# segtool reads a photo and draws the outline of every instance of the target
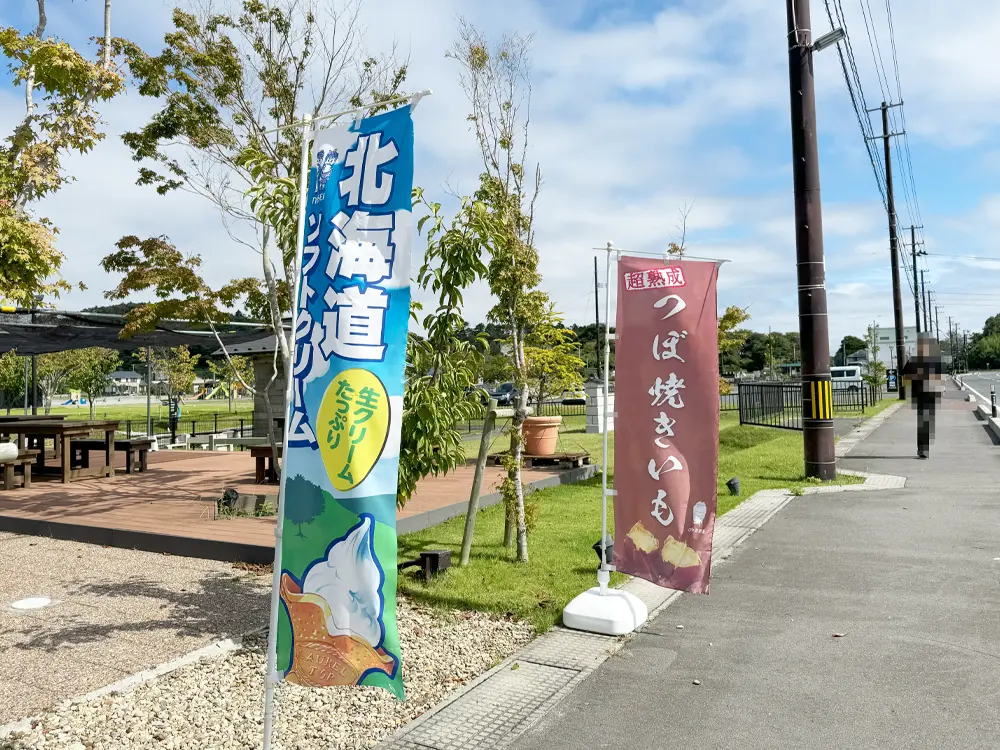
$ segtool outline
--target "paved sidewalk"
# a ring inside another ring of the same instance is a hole
[[[957,392],[950,392],[938,416],[937,438],[928,461],[915,460],[915,412],[901,408],[842,461],[842,468],[907,476],[905,490],[808,495],[791,502],[715,571],[712,596],[679,598],[511,746],[520,750],[597,747],[651,750],[666,747],[740,748],[997,748],[1000,744],[1000,586],[1000,496],[994,479],[1000,452]]]

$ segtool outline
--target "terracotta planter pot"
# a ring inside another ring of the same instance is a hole
[[[553,455],[556,449],[559,431],[562,421],[562,416],[548,417],[540,417],[536,416],[526,418],[522,428],[522,432],[524,439],[524,452],[529,455],[544,456]]]

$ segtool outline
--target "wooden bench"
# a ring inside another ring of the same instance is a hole
[[[274,467],[274,458],[272,450],[268,444],[264,446],[251,446],[250,451],[251,457],[255,459],[256,470],[255,473],[256,483],[261,484],[267,482],[278,482],[278,477]],[[282,445],[277,447],[279,460],[282,455]]]
[[[21,485],[26,489],[31,488],[31,465],[36,461],[40,450],[28,449],[20,450],[18,457],[0,461],[0,466],[3,472],[3,489],[12,490]],[[21,467],[22,472],[19,476],[15,471],[15,467]]]
[[[148,466],[148,453],[153,443],[152,438],[134,438],[132,439],[115,440],[115,450],[124,452],[126,457],[126,474],[146,471]],[[89,451],[104,451],[106,447],[104,440],[84,439],[77,439],[72,441],[72,449],[71,466],[82,468],[89,468]]]

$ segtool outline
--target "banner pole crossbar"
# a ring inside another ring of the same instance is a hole
[[[620,256],[630,256],[653,257],[663,258],[665,260],[690,261],[713,262],[719,264],[731,262],[731,259],[725,259],[696,256],[686,255],[688,254],[671,256],[668,251],[648,251],[626,250],[615,247],[611,248],[606,247],[590,248],[595,251],[604,251],[613,252]]]
[[[399,96],[380,102],[373,102],[369,104],[344,110],[334,113],[315,117],[307,116],[301,120],[259,132],[260,136],[309,125],[314,125],[322,121],[338,118],[347,115],[363,112],[374,107],[380,107],[412,100],[412,107],[416,107],[422,98],[434,94],[430,88],[415,93]]]

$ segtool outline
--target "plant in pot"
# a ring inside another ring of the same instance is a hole
[[[576,354],[578,347],[573,330],[563,327],[561,316],[556,312],[553,305],[549,304],[538,322],[525,336],[526,384],[536,406],[536,415],[526,418],[522,430],[527,455],[551,455],[555,452],[562,416],[543,416],[543,405],[565,391],[576,391],[583,387],[582,372],[586,364]]]

